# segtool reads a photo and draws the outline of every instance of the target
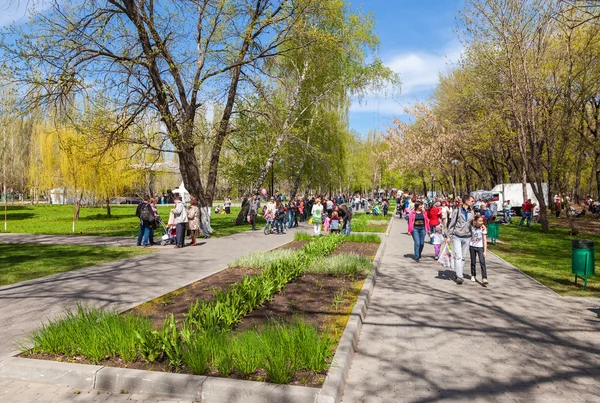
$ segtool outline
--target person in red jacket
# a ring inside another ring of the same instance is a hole
[[[430,227],[428,228],[430,236],[430,243],[433,244],[433,239],[432,234],[434,234],[436,230],[436,227],[440,225],[441,211],[441,202],[436,202],[433,207],[432,207],[427,211],[429,222]]]
[[[522,213],[520,222],[519,226],[522,227],[523,225],[524,220],[527,219],[527,227],[529,227],[532,216],[533,203],[532,205],[531,200],[532,199],[527,199],[522,205]]]

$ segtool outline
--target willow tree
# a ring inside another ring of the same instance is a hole
[[[268,106],[259,118],[268,120],[276,135],[269,152],[254,182],[253,190],[258,191],[283,147],[292,137],[312,131],[316,116],[329,111],[338,115],[338,119],[346,120],[351,96],[359,96],[368,90],[382,89],[388,84],[395,92],[399,92],[399,78],[377,58],[375,54],[379,41],[374,31],[373,15],[354,12],[344,0],[321,0],[321,7],[303,15],[303,29],[293,31],[288,42],[280,46],[284,54],[266,64],[266,79],[258,83],[258,94]],[[300,176],[296,174],[293,182],[299,184]],[[293,194],[298,186],[294,186]]]
[[[106,136],[108,141],[122,141],[127,128],[149,114],[158,114],[165,133],[179,158],[180,171],[186,188],[205,206],[210,206],[213,200],[222,148],[228,135],[242,77],[259,75],[264,62],[294,48],[284,46],[292,29],[296,29],[303,16],[322,4],[319,0],[178,0],[168,2],[158,2],[151,0],[93,0],[67,1],[51,0],[46,10],[33,13],[31,21],[23,26],[14,25],[4,30],[2,45],[8,60],[15,61],[9,67],[15,80],[26,86],[36,103],[62,104],[97,91],[110,99],[118,116],[118,127]],[[204,104],[220,102],[224,107],[208,144],[203,143],[193,129],[199,110]],[[210,147],[210,165],[205,180],[201,177],[196,151],[199,146]]]

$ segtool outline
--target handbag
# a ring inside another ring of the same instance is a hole
[[[310,225],[312,225],[312,220],[313,222],[312,218],[313,217],[309,218],[308,223]]]

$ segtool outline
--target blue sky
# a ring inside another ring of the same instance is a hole
[[[459,59],[462,47],[454,31],[458,16],[458,11],[464,4],[464,0],[350,0],[354,9],[359,7],[365,12],[374,12],[376,21],[376,31],[380,40],[379,56],[385,64],[399,74],[402,82],[402,94],[394,99],[376,94],[371,95],[359,103],[356,99],[352,104],[350,114],[350,128],[363,135],[374,129],[383,132],[391,125],[394,117],[403,118],[403,108],[418,100],[426,100],[436,86],[440,72],[444,72]]]
[[[402,95],[393,98],[380,94],[372,94],[366,97],[360,102],[354,99],[350,112],[350,128],[365,136],[371,129],[383,132],[391,125],[394,117],[406,119],[403,115],[403,108],[419,100],[426,100],[436,86],[440,72],[444,72],[459,59],[462,47],[454,31],[459,11],[465,0],[348,0],[354,8],[360,8],[365,12],[374,12],[376,22],[376,32],[380,40],[379,56],[387,66],[399,73],[402,81]],[[0,27],[15,20],[23,22],[27,20],[26,7],[44,8],[47,4],[47,0],[0,0]]]

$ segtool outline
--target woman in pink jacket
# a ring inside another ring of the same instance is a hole
[[[425,241],[425,234],[430,232],[430,225],[427,213],[424,211],[420,202],[416,202],[409,216],[408,227],[408,234],[413,236],[414,244],[414,254],[416,262],[419,262]]]

